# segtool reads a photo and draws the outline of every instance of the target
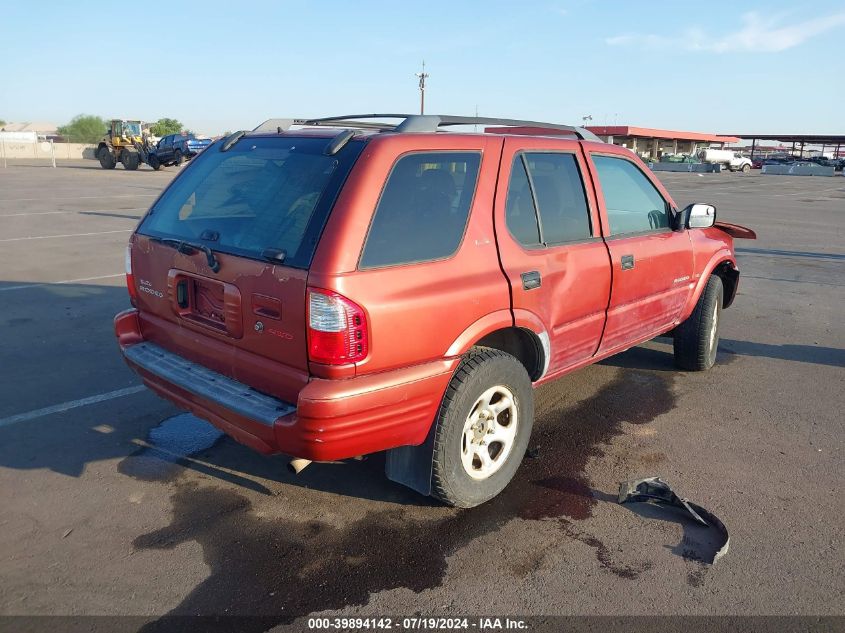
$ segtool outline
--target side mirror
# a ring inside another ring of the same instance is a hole
[[[695,228],[706,228],[714,225],[716,217],[716,208],[712,205],[700,203],[693,203],[684,208],[680,213],[678,217],[678,226],[690,229]]]

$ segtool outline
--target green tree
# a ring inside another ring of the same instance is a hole
[[[154,135],[160,137],[181,132],[183,126],[181,122],[175,119],[167,118],[161,118],[151,126],[151,130]]]
[[[69,142],[82,143],[96,143],[104,134],[109,125],[101,117],[92,115],[81,115],[76,116],[67,124],[58,128],[57,132]]]
[[[6,125],[6,121],[2,119],[0,119],[0,128],[1,128]]]

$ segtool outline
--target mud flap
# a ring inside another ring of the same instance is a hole
[[[431,427],[425,441],[419,446],[403,446],[391,449],[386,452],[385,474],[389,480],[405,486],[425,496],[429,496],[431,492],[432,469],[434,438],[437,425],[436,421]]]
[[[721,558],[728,551],[730,539],[726,526],[714,515],[705,509],[677,495],[666,482],[657,477],[650,477],[620,483],[618,503],[635,502],[653,502],[673,506],[684,510],[697,523],[703,526],[714,528],[719,531],[723,538],[723,543],[715,552],[711,561],[705,561],[713,564]]]

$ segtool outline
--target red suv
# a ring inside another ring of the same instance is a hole
[[[187,166],[159,196],[131,238],[126,255],[127,282],[133,307],[115,317],[116,334],[126,360],[149,388],[262,453],[288,453],[296,470],[310,462],[343,459],[386,450],[387,477],[456,506],[473,507],[498,494],[514,475],[528,444],[533,418],[532,387],[671,331],[677,364],[685,370],[704,370],[714,365],[722,309],[732,303],[739,282],[732,237],[755,237],[751,230],[715,221],[715,207],[698,203],[679,211],[666,190],[630,150],[604,143],[582,128],[524,121],[427,115],[359,115],[309,120],[271,120],[249,133],[239,132],[212,145]],[[444,127],[496,124],[483,133],[445,132]]]

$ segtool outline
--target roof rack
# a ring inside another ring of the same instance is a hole
[[[292,125],[309,126],[321,126],[368,129],[401,133],[415,133],[436,132],[441,128],[464,125],[494,125],[511,127],[516,126],[532,127],[569,132],[581,140],[601,141],[596,135],[582,127],[526,120],[446,115],[382,114],[356,114],[307,119],[269,119],[257,127],[252,131],[257,132],[287,131]],[[375,121],[371,119],[403,119],[397,124]]]

